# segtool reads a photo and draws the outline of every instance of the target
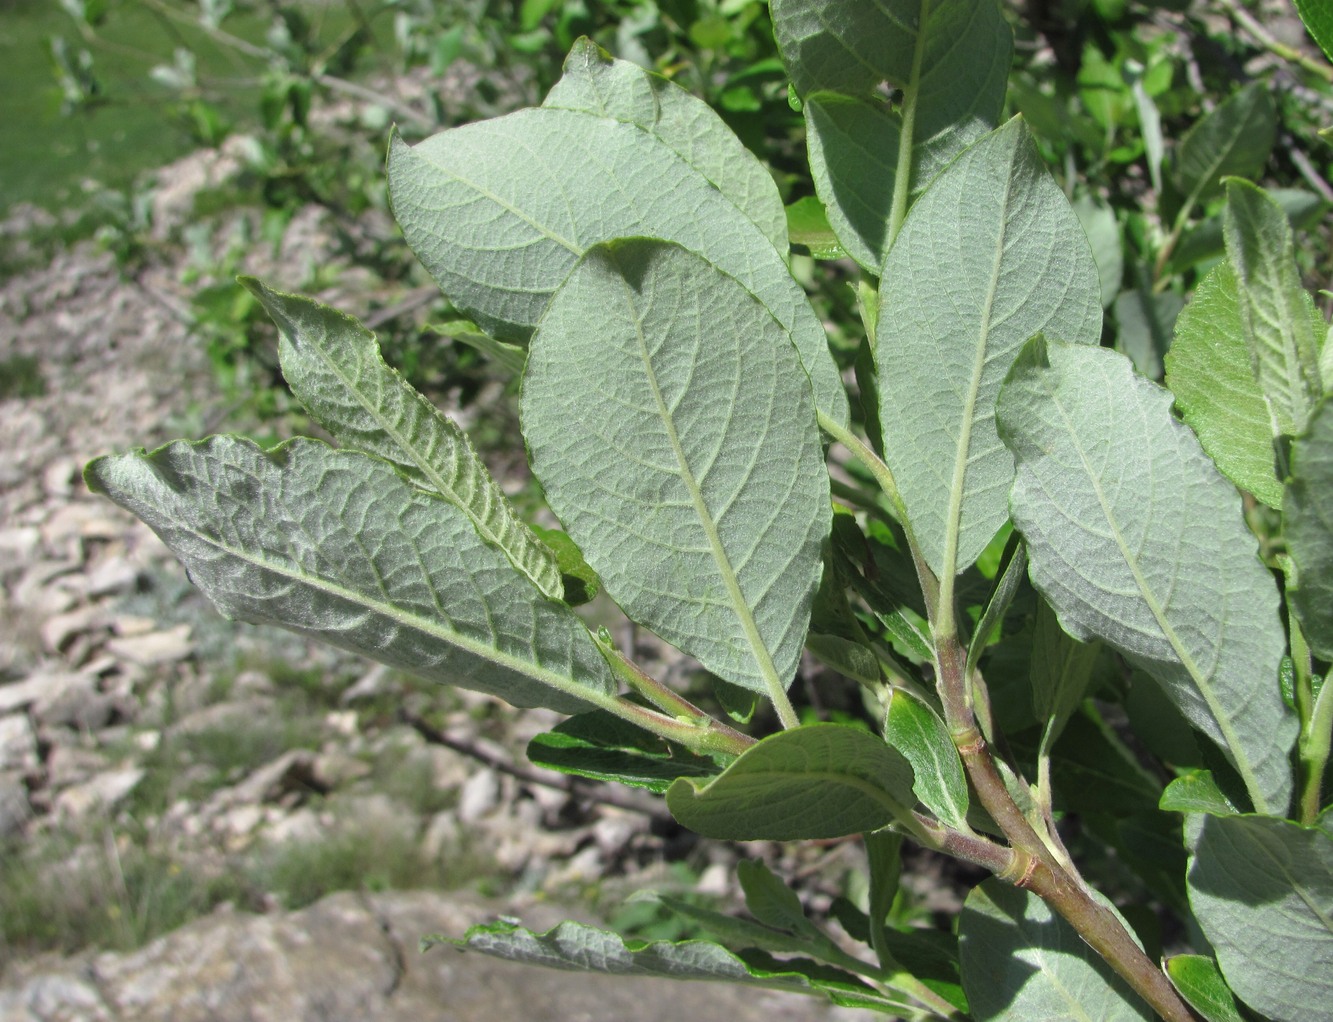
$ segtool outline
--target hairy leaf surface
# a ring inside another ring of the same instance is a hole
[[[1284,820],[1252,816],[1206,816],[1188,874],[1189,899],[1197,920],[1213,948],[1228,984],[1244,1002],[1276,1022],[1310,1022],[1333,1019],[1333,838],[1325,826],[1306,828]]]
[[[693,656],[721,678],[761,694],[788,687],[798,664],[821,571],[821,545],[831,526],[829,487],[809,384],[787,332],[741,284],[679,246],[641,239],[594,247],[552,301],[531,346],[523,396],[523,426],[534,470],[552,507],[612,596],[629,616]],[[577,415],[570,415],[569,394],[582,394]]]
[[[1039,1019],[1114,1022],[1125,1020],[1150,1020],[1156,1017],[1096,953],[1092,951],[1070,924],[1056,914],[1036,895],[991,878],[972,890],[967,898],[959,922],[960,952],[963,984],[973,1016],[981,1022],[1032,1022]]]
[[[544,99],[543,107],[573,109],[637,125],[667,145],[727,197],[765,234],[778,252],[785,253],[788,247],[786,212],[772,176],[711,107],[676,84],[629,61],[616,59],[588,38],[578,39],[565,61],[564,74]]]
[[[242,278],[242,284],[256,296],[280,328],[279,350],[283,374],[290,388],[312,414],[342,445],[376,455],[393,463],[418,485],[440,494],[467,514],[481,537],[500,549],[545,595],[558,599],[564,597],[561,575],[554,552],[540,541],[519,518],[473,448],[466,434],[382,360],[374,334],[354,319],[310,299],[274,291],[253,278]]]
[[[579,259],[592,245],[624,236],[653,236],[680,243],[744,283],[793,336],[822,411],[838,422],[847,422],[847,400],[821,324],[771,241],[721,191],[658,138],[637,125],[576,110],[539,107],[448,130],[409,147],[395,136],[389,155],[389,182],[394,210],[411,247],[453,303],[499,340],[527,340],[553,294]]]
[[[1285,648],[1275,583],[1256,555],[1256,542],[1244,523],[1238,494],[1216,471],[1189,430],[1170,416],[1170,392],[1135,375],[1127,359],[1109,350],[1035,339],[1021,355],[999,397],[999,429],[1019,464],[1011,501],[1013,520],[1028,542],[1031,578],[1057,612],[1063,628],[1078,639],[1101,638],[1158,679],[1190,722],[1218,743],[1237,766],[1257,809],[1285,812],[1293,784],[1287,756],[1298,725],[1278,693],[1278,667]]]
[[[1234,270],[1224,263],[1215,268],[1199,284],[1191,300],[1177,320],[1173,345],[1165,360],[1167,385],[1173,392],[1182,416],[1198,436],[1203,448],[1227,477],[1270,507],[1281,509],[1283,490],[1276,471],[1273,419],[1253,371],[1240,317],[1239,298]]]
[[[498,549],[480,539],[469,518],[454,504],[411,485],[387,462],[358,452],[336,451],[317,441],[298,439],[267,452],[245,439],[219,436],[195,443],[177,441],[153,452],[98,458],[85,470],[89,485],[146,521],[186,566],[192,579],[226,617],[253,623],[276,624],[434,680],[494,694],[517,706],[545,706],[568,714],[610,702],[616,687],[605,662],[574,612],[541,596]]]
[[[728,840],[787,840],[832,838],[881,829],[913,803],[911,767],[900,754],[868,731],[837,724],[813,724],[774,734],[747,750],[719,776],[707,782],[681,778],[668,789],[667,804],[674,817],[684,826],[704,836]]]
[[[1004,376],[1026,340],[1042,331],[1094,346],[1101,338],[1101,304],[1097,269],[1080,223],[1038,155],[1025,126],[1017,118],[973,145],[940,175],[912,209],[886,263],[880,295],[877,351],[885,451],[925,558],[936,575],[955,574],[974,562],[1004,521],[1014,461],[994,430],[994,403]]]
[[[1283,531],[1287,541],[1288,551],[1296,568],[1294,583],[1288,586],[1287,594],[1298,615],[1302,630],[1312,650],[1325,661],[1333,661],[1333,399],[1325,398],[1311,418],[1307,432],[1293,442],[1291,450],[1291,477],[1287,485]]]

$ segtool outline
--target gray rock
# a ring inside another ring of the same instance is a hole
[[[638,1022],[675,1022],[682,1017],[747,1022],[832,1022],[854,1017],[813,999],[751,988],[546,970],[440,947],[418,954],[417,941],[428,932],[460,935],[472,924],[496,917],[498,909],[473,899],[430,892],[401,892],[375,895],[336,894],[300,912],[275,916],[251,916],[222,911],[194,922],[134,953],[87,956],[25,973],[0,992],[0,1018],[22,1022],[260,1022],[490,1022],[517,1017],[529,1022],[602,1022],[632,1017]],[[547,909],[528,921],[536,929],[547,928],[560,918]]]
[[[26,771],[35,769],[38,764],[36,737],[25,714],[0,717],[0,770]]]
[[[110,812],[129,795],[145,776],[145,770],[134,767],[125,767],[100,774],[88,781],[65,789],[56,797],[53,808],[58,815],[67,819],[83,819],[99,811]]]
[[[32,810],[29,804],[26,787],[18,773],[0,773],[0,839],[11,837],[20,834],[32,815]],[[0,1018],[6,1017],[0,1012]]]
[[[495,810],[500,803],[501,787],[499,775],[494,769],[484,768],[471,775],[461,787],[456,812],[459,820],[466,824],[474,823]]]
[[[75,672],[49,667],[34,672],[22,681],[7,685],[0,685],[0,714],[34,706],[34,716],[42,723],[42,706],[58,698],[69,688],[78,688],[91,692],[95,686],[95,678],[83,672]]]
[[[193,653],[195,645],[191,639],[192,626],[187,623],[165,630],[152,632],[142,635],[119,637],[108,641],[107,648],[109,652],[130,662],[146,666],[172,662],[185,659]]]

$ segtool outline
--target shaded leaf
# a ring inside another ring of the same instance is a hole
[[[552,730],[534,736],[527,745],[526,756],[534,765],[571,775],[643,788],[661,794],[677,778],[683,776],[708,777],[716,772],[717,764],[603,711],[592,711],[571,717]]]
[[[1110,966],[1085,944],[1073,927],[1058,916],[1036,895],[991,878],[972,890],[966,900],[959,922],[962,982],[972,1014],[980,1022],[1031,1022],[1036,1019],[1094,1019],[1105,1022],[1133,1019],[1146,1021],[1155,1017]]]
[[[544,99],[543,107],[571,109],[634,124],[660,140],[709,181],[756,225],[779,252],[786,253],[788,243],[786,215],[774,179],[711,107],[676,84],[629,61],[616,59],[588,38],[577,40],[564,62],[564,74]]]
[[[410,148],[396,136],[391,143],[388,168],[391,200],[407,242],[454,304],[500,341],[524,341],[530,336],[552,294],[587,250],[599,242],[635,235],[661,237],[698,253],[747,286],[792,335],[813,385],[819,407],[835,421],[847,422],[847,398],[821,324],[771,241],[717,188],[656,137],[636,125],[575,110],[539,107],[444,131]]]
[[[1333,399],[1325,399],[1317,408],[1310,420],[1308,431],[1294,441],[1291,447],[1291,477],[1287,483],[1283,527],[1289,554],[1295,567],[1294,578],[1289,580],[1287,594],[1297,614],[1307,642],[1321,659],[1333,662]]]
[[[1236,278],[1242,328],[1256,379],[1272,413],[1276,434],[1294,435],[1304,430],[1314,403],[1323,394],[1318,367],[1318,342],[1295,260],[1290,224],[1279,206],[1255,185],[1236,179],[1226,183],[1227,203],[1223,224],[1227,253]]]
[[[1180,191],[1195,201],[1221,193],[1223,176],[1250,178],[1257,176],[1271,152],[1276,136],[1276,112],[1267,84],[1255,82],[1241,89],[1198,121],[1182,139],[1175,156],[1175,179]]]
[[[640,238],[592,248],[555,296],[530,347],[521,409],[532,469],[544,486],[548,502],[616,602],[634,619],[691,655],[723,679],[764,694],[787,688],[796,672],[821,571],[821,546],[831,522],[828,480],[808,382],[786,331],[742,285],[680,246]],[[577,415],[570,415],[569,394],[582,394]]]
[[[1170,392],[1135,375],[1127,359],[1109,350],[1036,339],[1023,352],[1005,384],[998,406],[1000,431],[1019,463],[1010,505],[1015,525],[1028,542],[1031,579],[1057,612],[1062,628],[1078,639],[1100,638],[1160,681],[1187,719],[1221,746],[1241,774],[1257,809],[1285,811],[1293,786],[1287,755],[1299,726],[1277,691],[1278,668],[1286,643],[1274,580],[1258,559],[1255,539],[1244,523],[1238,494],[1216,471],[1189,430],[1170,416]]]
[[[1169,265],[1174,272],[1179,273],[1201,262],[1224,254],[1223,215],[1219,213],[1204,220],[1183,236],[1181,241],[1172,252]],[[1290,188],[1268,189],[1268,195],[1281,206],[1294,228],[1308,227],[1317,222],[1330,204],[1320,196],[1307,190]]]
[[[1183,418],[1197,434],[1202,447],[1231,481],[1271,507],[1281,509],[1283,492],[1276,468],[1273,425],[1266,401],[1252,370],[1240,316],[1239,299],[1234,271],[1226,264],[1214,268],[1199,284],[1192,299],[1177,319],[1174,343],[1165,360],[1167,386],[1172,390]]]
[[[471,321],[459,318],[455,318],[426,325],[427,329],[464,343],[492,359],[511,372],[517,374],[521,373],[526,359],[526,351],[522,346],[496,340],[485,333]]]
[[[668,808],[682,825],[704,836],[730,840],[789,840],[830,838],[877,830],[888,824],[913,801],[911,768],[902,756],[868,731],[837,724],[813,724],[774,734],[747,750],[720,775],[706,783],[683,778],[672,785],[667,795]]]
[[[1072,206],[1087,236],[1098,271],[1103,308],[1109,307],[1120,291],[1124,268],[1123,254],[1119,228],[1114,212],[1108,204],[1086,193],[1073,201]]]
[[[1161,380],[1163,372],[1163,358],[1171,344],[1174,325],[1185,303],[1183,297],[1171,292],[1154,293],[1148,288],[1141,286],[1123,291],[1114,300],[1114,315],[1117,325],[1116,348],[1131,358],[1139,372],[1149,379]]]
[[[412,486],[387,462],[356,452],[336,451],[317,441],[298,439],[266,452],[248,440],[220,436],[196,443],[177,441],[153,452],[98,458],[85,469],[89,486],[144,519],[184,563],[192,579],[226,617],[249,622],[277,624],[433,680],[494,694],[517,706],[543,706],[572,714],[612,702],[615,682],[582,622],[568,608],[543,598],[500,552],[480,538],[464,512],[440,497]]]
[[[1029,671],[1034,712],[1037,719],[1045,724],[1043,747],[1049,749],[1085,696],[1092,678],[1092,670],[1100,651],[1100,642],[1083,643],[1069,636],[1060,626],[1055,613],[1045,600],[1039,600]]]
[[[918,799],[942,822],[955,829],[968,830],[969,793],[960,757],[946,725],[931,708],[899,688],[892,691],[885,727],[885,739],[911,763],[914,776],[912,788]]]
[[[791,933],[817,936],[817,932],[807,918],[799,897],[763,863],[756,860],[746,859],[737,863],[737,876],[743,891],[747,910],[763,924]]]
[[[1284,820],[1254,816],[1209,816],[1205,817],[1188,876],[1190,902],[1201,929],[1216,952],[1217,960],[1229,986],[1247,1005],[1277,1022],[1310,1022],[1333,1019],[1333,837],[1322,827],[1305,828]]]
[[[559,600],[565,594],[555,554],[520,520],[463,431],[382,360],[376,336],[356,320],[314,300],[274,291],[254,278],[242,277],[239,281],[261,302],[280,329],[279,351],[283,375],[294,394],[341,445],[374,454],[394,464],[416,484],[440,494],[468,515],[481,538],[498,548],[546,595]]]
[[[972,564],[1004,522],[1014,461],[995,433],[994,402],[1005,374],[1025,341],[1040,330],[1095,346],[1101,339],[1101,307],[1097,271],[1084,233],[1062,192],[1051,178],[1021,121],[1015,119],[972,146],[940,175],[912,209],[886,263],[880,299],[877,352],[886,459],[893,472],[923,554],[936,575],[952,575]]]

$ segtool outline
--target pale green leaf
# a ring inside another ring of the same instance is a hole
[[[1323,393],[1318,368],[1319,343],[1308,309],[1308,300],[1295,260],[1290,224],[1280,207],[1261,189],[1245,181],[1229,180],[1226,185],[1227,203],[1224,218],[1224,232],[1229,262],[1235,272],[1242,329],[1249,350],[1252,368],[1271,411],[1277,434],[1294,435],[1304,430],[1314,403]]]
[[[711,107],[674,83],[631,62],[617,59],[585,37],[576,42],[565,61],[564,74],[542,102],[544,107],[577,110],[637,125],[667,145],[720,191],[760,229],[779,252],[786,253],[788,243],[785,209],[773,178]]]
[[[1117,325],[1116,348],[1131,358],[1139,372],[1149,379],[1160,380],[1163,374],[1163,358],[1170,346],[1176,320],[1185,304],[1181,296],[1171,292],[1154,293],[1148,287],[1141,286],[1123,290],[1115,299],[1113,313]]]
[[[787,332],[746,288],[690,252],[665,242],[637,239],[592,248],[556,295],[531,343],[523,396],[523,426],[532,464],[553,509],[611,595],[629,616],[687,652],[724,680],[769,695],[791,683],[801,654],[822,566],[821,547],[832,520],[827,474],[809,384]],[[570,407],[570,394],[581,394],[576,413]]]
[[[885,739],[908,760],[914,772],[913,791],[917,797],[940,821],[953,828],[968,831],[967,815],[969,807],[968,787],[959,754],[946,726],[932,708],[900,689],[894,689],[885,723]]]
[[[1276,112],[1267,84],[1255,82],[1241,89],[1197,122],[1181,141],[1175,156],[1175,175],[1178,189],[1192,200],[1205,199],[1222,191],[1222,178],[1228,176],[1251,178],[1257,176],[1272,149],[1276,135]]]
[[[1241,322],[1236,279],[1229,265],[1221,264],[1199,283],[1192,299],[1177,318],[1174,341],[1165,359],[1166,385],[1171,389],[1183,419],[1192,427],[1205,451],[1231,481],[1271,507],[1281,509],[1283,493],[1276,469],[1273,423],[1265,400],[1253,373]]]
[[[884,70],[895,70],[899,61],[887,54],[921,48],[919,64],[909,60],[905,79],[884,76],[905,91],[901,108],[891,110],[871,88],[844,88],[828,83],[806,96],[805,111],[810,162],[816,189],[844,248],[868,271],[879,274],[890,242],[887,232],[900,166],[908,167],[907,193],[915,197],[961,151],[996,125],[1002,109],[1012,47],[1012,34],[994,0],[975,3],[915,4],[929,11],[919,38],[915,25],[921,22],[920,9],[913,11],[911,28],[887,32],[882,49],[873,58]],[[910,123],[911,137],[902,138],[902,127]]]
[[[1001,393],[998,409],[1000,431],[1019,464],[1010,504],[1015,524],[1028,542],[1031,579],[1057,612],[1062,628],[1078,639],[1100,638],[1159,680],[1188,720],[1220,745],[1237,768],[1258,810],[1285,812],[1293,782],[1287,757],[1298,722],[1282,701],[1276,679],[1286,643],[1275,582],[1257,556],[1256,540],[1245,524],[1238,494],[1206,457],[1193,434],[1170,415],[1171,393],[1135,374],[1127,358],[1109,350],[1036,339],[1024,349]]]
[[[739,983],[807,993],[814,992],[811,982],[795,969],[777,970],[749,966],[738,955],[711,941],[699,939],[679,942],[628,940],[615,933],[575,922],[564,922],[543,933],[536,933],[508,920],[471,927],[462,939],[433,935],[422,940],[423,949],[444,945],[531,965],[563,970],[614,974],[621,976],[654,976],[685,980],[709,980]]]
[[[480,539],[467,515],[442,498],[413,486],[387,462],[358,452],[336,451],[317,441],[298,439],[266,452],[247,440],[220,435],[197,443],[178,441],[153,452],[98,458],[85,471],[89,486],[144,519],[184,563],[192,579],[227,618],[279,625],[434,680],[496,695],[517,706],[545,706],[568,714],[610,704],[615,688],[610,671],[578,617],[566,607],[543,598],[498,549]]]
[[[1045,600],[1039,600],[1032,643],[1029,670],[1034,713],[1045,728],[1042,742],[1044,750],[1049,750],[1073,713],[1083,700],[1092,677],[1092,670],[1100,651],[1100,644],[1080,642],[1067,634],[1061,627],[1054,612]]]
[[[1310,648],[1324,661],[1333,661],[1333,399],[1325,398],[1311,417],[1308,431],[1293,442],[1291,449],[1291,477],[1287,484],[1283,530],[1295,569],[1294,579],[1289,581],[1287,594],[1293,605]]]
[[[636,125],[575,110],[539,108],[447,130],[410,147],[394,137],[388,165],[391,199],[406,240],[455,306],[500,340],[521,341],[528,339],[549,300],[583,253],[596,243],[627,236],[659,236],[700,254],[749,288],[793,336],[822,411],[840,424],[848,421],[847,399],[822,326],[773,243],[726,196],[659,139]]]
[[[1276,1022],[1327,1022],[1333,1018],[1333,836],[1320,827],[1305,828],[1285,820],[1252,816],[1206,816],[1187,877],[1190,905],[1230,987],[1247,1005]]]
[[[886,263],[880,297],[877,351],[886,459],[895,476],[917,541],[936,575],[951,575],[971,565],[1004,522],[1013,461],[994,430],[994,404],[1002,379],[1024,343],[1040,330],[1095,346],[1101,339],[1101,306],[1097,270],[1081,225],[1039,156],[1023,123],[1016,119],[977,142],[940,175],[912,209]]]
[[[811,257],[818,260],[833,260],[847,258],[847,254],[838,241],[828,221],[827,213],[817,196],[806,196],[786,207],[787,226],[791,244],[806,249]]]
[[[1072,205],[1087,236],[1098,270],[1103,307],[1109,307],[1121,289],[1124,267],[1123,252],[1118,224],[1114,212],[1108,204],[1090,195],[1085,194],[1075,199]]]
[[[881,829],[905,812],[913,801],[911,768],[905,759],[878,737],[866,731],[844,725],[819,723],[779,732],[749,748],[720,775],[706,782],[682,777],[667,792],[667,807],[682,825],[704,836],[728,840],[789,840],[833,838]]]
[[[1209,770],[1196,770],[1176,778],[1163,790],[1158,807],[1165,811],[1189,814],[1196,813],[1225,816],[1235,815],[1239,812],[1218,786]]]
[[[383,361],[375,335],[354,319],[314,300],[275,291],[256,279],[243,277],[240,282],[258,299],[280,329],[279,353],[284,377],[295,395],[341,445],[374,454],[398,466],[415,484],[440,494],[467,514],[480,536],[501,550],[545,595],[558,599],[565,595],[555,555],[518,517],[499,486],[475,452],[466,434]]]
[[[1069,1020],[1073,1022],[1121,1022],[1125,1020],[1150,1020],[1155,1017],[1116,973],[1084,942],[1075,929],[1034,894],[992,878],[970,891],[959,920],[960,953],[963,985],[972,1016],[980,1022],[1033,1022],[1037,1020]]]
[[[526,357],[526,349],[519,345],[495,340],[470,321],[458,318],[427,324],[427,329],[468,345],[493,359],[510,372],[517,374],[522,372]]]
[[[1187,954],[1173,956],[1166,963],[1166,970],[1176,987],[1194,1009],[1208,1022],[1243,1022],[1231,993],[1214,960],[1205,956]]]

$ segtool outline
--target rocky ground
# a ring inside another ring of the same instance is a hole
[[[460,1019],[494,1016],[563,1019],[703,1017],[810,1019],[831,1017],[822,1004],[706,986],[599,982],[439,950],[417,957],[416,938],[431,930],[457,933],[500,912],[550,924],[561,902],[574,917],[623,916],[626,896],[644,887],[692,887],[728,900],[735,849],[700,845],[676,829],[658,803],[534,770],[520,756],[527,738],[556,722],[543,711],[516,712],[490,699],[440,689],[276,631],[229,625],[191,588],[181,568],[145,526],[84,488],[80,468],[90,457],[199,433],[225,415],[188,314],[179,265],[156,257],[128,268],[87,243],[10,278],[0,291],[0,372],[28,372],[32,383],[0,407],[0,1020]],[[244,267],[294,289],[293,269],[318,258],[332,234],[314,211],[289,227],[282,249]],[[856,865],[856,847],[807,850],[806,875],[836,878]],[[226,155],[211,154],[184,164],[165,179],[196,182],[227,172]],[[158,192],[157,228],[188,211],[178,188]],[[366,278],[348,268],[333,287],[352,312]],[[15,249],[30,221],[18,220],[4,242]],[[747,851],[772,858],[788,853],[764,846]]]

